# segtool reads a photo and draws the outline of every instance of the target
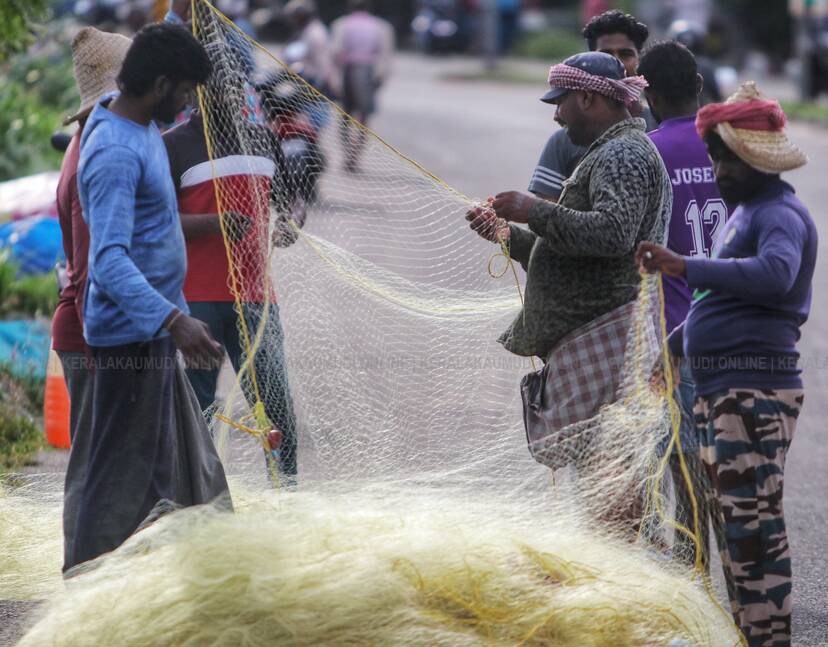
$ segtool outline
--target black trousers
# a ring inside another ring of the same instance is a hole
[[[76,518],[83,490],[87,466],[91,428],[93,385],[93,374],[91,370],[91,358],[84,352],[58,351],[70,399],[70,431],[71,443],[70,456],[65,477],[64,488],[63,526],[64,532],[64,564],[70,561],[75,534]]]
[[[93,382],[92,413],[87,466],[77,511],[74,536],[64,570],[115,549],[133,533],[159,501],[166,500],[178,505],[206,503],[228,493],[225,476],[194,394],[178,361],[173,341],[168,337],[144,343],[93,349]]]

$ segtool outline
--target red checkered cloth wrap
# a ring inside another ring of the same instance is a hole
[[[529,451],[537,461],[555,469],[577,462],[587,453],[596,425],[591,423],[603,407],[617,400],[622,381],[628,333],[637,301],[633,301],[609,312],[570,333],[560,341],[550,353],[543,368],[524,377],[521,386],[524,409],[524,420]]]
[[[735,129],[764,131],[769,132],[778,132],[783,130],[786,124],[786,115],[777,101],[760,99],[727,103],[710,104],[701,108],[697,114],[696,123],[696,128],[700,137],[704,138],[707,133],[721,123],[728,123]]]
[[[618,101],[629,107],[633,106],[638,103],[642,92],[649,85],[643,76],[635,76],[617,80],[591,74],[579,68],[561,63],[553,66],[550,69],[548,80],[550,87],[572,90],[580,90],[598,93]]]

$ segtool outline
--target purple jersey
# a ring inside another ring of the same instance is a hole
[[[658,129],[649,133],[665,164],[673,187],[673,203],[671,220],[669,224],[667,247],[684,256],[709,256],[717,233],[722,229],[729,216],[728,206],[722,199],[717,188],[711,162],[704,144],[695,129],[695,115],[663,121]],[[685,320],[690,305],[691,293],[685,280],[664,275],[663,280],[667,327],[668,333]]]

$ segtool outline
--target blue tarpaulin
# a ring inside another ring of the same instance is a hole
[[[40,320],[20,320],[16,321],[0,321],[0,364],[10,366],[12,374],[23,377],[31,375],[45,379],[50,343],[50,332],[48,323]]]
[[[0,225],[0,249],[10,249],[12,260],[18,264],[22,274],[41,274],[51,271],[57,262],[64,259],[60,226],[57,218],[46,216],[35,216],[10,222]]]

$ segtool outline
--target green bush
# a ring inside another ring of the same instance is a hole
[[[16,312],[35,317],[44,316],[49,317],[54,311],[58,301],[59,294],[55,272],[49,272],[41,275],[30,275],[19,278],[14,292],[17,300],[16,307]]]
[[[0,365],[0,383],[8,392],[0,399],[0,403],[10,402],[15,406],[24,410],[33,417],[39,417],[43,412],[45,389],[45,379],[33,373],[22,376],[18,373],[13,372],[10,365],[4,363]]]
[[[40,424],[32,417],[0,402],[0,469],[13,469],[32,464],[43,445],[43,434]]]
[[[9,366],[2,365],[0,369],[0,470],[18,468],[33,462],[37,453],[43,446],[43,434],[41,420],[43,405],[45,381],[33,375],[22,379],[12,374]]]
[[[57,280],[54,272],[38,275],[31,275],[18,277],[18,267],[13,261],[0,257],[0,317],[21,316],[27,317],[50,316],[57,304],[58,298]]]
[[[6,82],[21,86],[27,93],[32,94],[43,104],[63,110],[68,114],[76,108],[79,98],[73,74],[71,44],[64,32],[62,24],[57,23],[44,37],[40,43],[25,54],[10,60],[4,75]]]
[[[61,155],[50,146],[50,135],[60,126],[62,111],[42,104],[35,96],[26,92],[19,84],[12,83],[7,85],[0,97],[0,163],[0,182],[48,170],[54,170],[60,167]]]
[[[794,101],[780,101],[781,105],[786,114],[789,119],[794,120],[805,121],[822,125],[828,124],[828,108],[824,105],[817,103]]]
[[[514,50],[514,54],[521,57],[538,59],[548,63],[562,60],[585,49],[585,42],[577,33],[559,28],[551,28],[542,31],[529,33],[521,37]]]
[[[33,39],[33,23],[47,17],[50,4],[50,0],[26,0],[25,2],[17,1],[0,1],[0,61],[6,60],[10,56],[23,50]]]
[[[50,144],[51,134],[62,126],[62,120],[76,109],[79,101],[73,75],[70,44],[59,23],[45,34],[41,42],[26,53],[13,58],[0,71],[0,85],[4,89],[0,95],[0,181],[60,168],[61,154],[53,150]]]

